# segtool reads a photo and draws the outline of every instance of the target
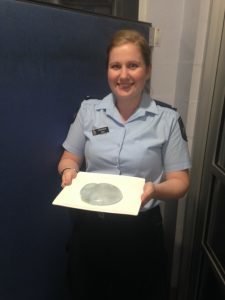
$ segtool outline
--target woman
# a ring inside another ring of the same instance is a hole
[[[96,212],[78,211],[74,212],[75,227],[74,234],[69,247],[70,258],[69,269],[69,278],[74,299],[90,299],[94,297],[101,299],[127,299],[132,296],[139,300],[146,299],[162,300],[166,298],[166,256],[163,239],[162,221],[159,206],[160,200],[180,199],[188,191],[190,162],[186,138],[179,114],[168,106],[153,100],[145,91],[145,87],[150,77],[151,66],[150,61],[151,54],[149,45],[143,36],[139,32],[132,30],[120,30],[113,36],[107,52],[107,71],[108,81],[111,93],[101,100],[94,99],[83,101],[77,116],[69,131],[63,146],[65,150],[58,165],[58,170],[62,177],[62,187],[69,185],[76,176],[85,158],[86,171],[143,177],[146,181],[141,199],[141,208],[138,216],[134,216],[111,214],[100,214]]]

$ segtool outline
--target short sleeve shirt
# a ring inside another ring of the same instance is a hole
[[[187,142],[183,130],[179,113],[173,109],[156,104],[157,102],[144,93],[140,105],[133,115],[124,123],[115,105],[114,97],[111,93],[101,100],[91,99],[83,101],[74,122],[71,125],[66,139],[62,146],[68,151],[80,157],[85,157],[86,167],[86,171],[91,172],[125,175],[145,178],[146,181],[151,181],[155,183],[162,181],[163,175],[167,172],[189,169],[191,165]],[[158,199],[154,199],[146,204],[145,210],[159,203]]]

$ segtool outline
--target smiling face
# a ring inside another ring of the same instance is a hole
[[[111,89],[117,100],[127,99],[136,101],[140,101],[143,90],[145,86],[146,81],[149,77],[150,67],[146,65],[140,49],[136,44],[132,43],[126,43],[119,46],[113,47],[109,53],[108,62],[108,82]]]

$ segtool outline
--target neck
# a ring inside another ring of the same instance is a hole
[[[129,99],[129,100],[122,99],[121,101],[116,100],[116,106],[123,120],[126,121],[128,120],[130,116],[134,114],[134,113],[137,109],[140,103],[140,100],[135,100],[133,101]]]

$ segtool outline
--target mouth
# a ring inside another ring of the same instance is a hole
[[[117,83],[117,86],[121,89],[125,90],[129,90],[133,85],[133,83]]]

